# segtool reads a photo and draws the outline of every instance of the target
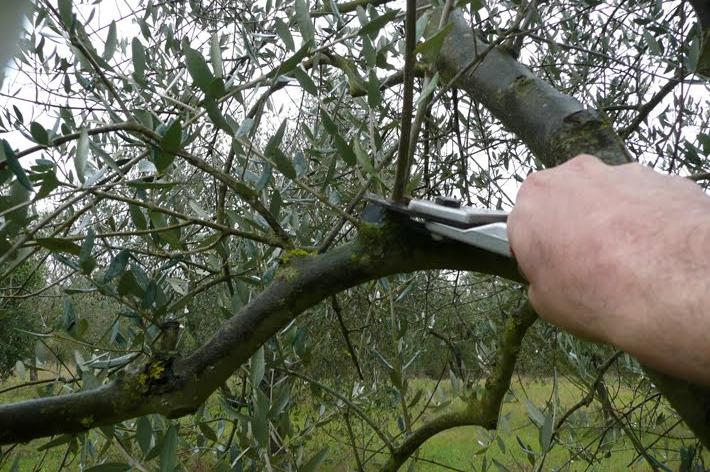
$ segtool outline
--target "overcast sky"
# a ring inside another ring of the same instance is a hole
[[[35,78],[33,73],[25,64],[23,71],[18,72],[15,63],[11,61],[7,72],[7,76],[0,92],[0,107],[17,106],[24,115],[26,123],[37,120],[48,129],[56,128],[57,122],[58,108],[49,108],[32,103],[52,101],[56,104],[64,105],[72,102],[56,103],[57,97],[49,97],[48,93],[37,89],[32,82]],[[103,51],[108,28],[112,21],[116,21],[119,39],[129,40],[135,36],[140,36],[140,31],[131,14],[137,7],[137,0],[104,0],[97,5],[87,2],[81,5],[75,5],[74,10],[78,18],[85,23],[92,10],[95,10],[92,20],[86,27],[88,33],[97,32],[92,38],[97,51]],[[2,12],[0,19],[8,23],[16,12],[18,5],[24,4],[26,0],[0,0]],[[18,132],[14,131],[1,136],[10,141],[14,148],[23,148],[33,145]],[[63,37],[47,36],[45,51],[49,51],[54,47],[66,50],[66,43]],[[13,29],[4,24],[0,28],[0,34],[6,34]],[[54,89],[61,89],[61,78],[51,85]],[[692,139],[694,130],[684,129],[685,134]],[[698,93],[703,94],[707,91],[703,85],[697,87]],[[116,64],[121,61],[118,51],[112,63]],[[669,102],[674,99],[672,94],[665,99]],[[281,100],[288,106],[290,100]],[[127,68],[131,69],[130,61],[127,61]],[[77,102],[76,106],[82,106],[84,102]],[[665,107],[661,105],[656,110],[661,110]],[[515,193],[515,189],[511,187],[511,193]],[[130,74],[130,69],[124,71]],[[656,118],[657,113],[650,118]],[[26,22],[26,27],[31,26]],[[4,40],[1,44],[7,44]],[[7,50],[3,47],[2,52]]]

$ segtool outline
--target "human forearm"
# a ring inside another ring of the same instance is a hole
[[[617,256],[628,271],[635,267],[636,274],[629,274],[629,281],[616,304],[616,311],[607,315],[612,326],[606,332],[607,341],[634,355],[643,363],[662,371],[702,383],[710,385],[710,223],[710,199],[704,197],[699,201],[692,199],[677,202],[684,204],[685,212],[668,218],[667,224],[651,237],[649,245],[640,244],[640,249],[634,253]]]

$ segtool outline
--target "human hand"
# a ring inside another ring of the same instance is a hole
[[[709,200],[698,186],[683,178],[662,175],[636,163],[612,167],[589,155],[581,155],[556,168],[531,174],[520,189],[515,207],[508,219],[509,240],[521,270],[529,282],[529,297],[532,304],[543,318],[579,336],[627,347],[630,341],[625,338],[629,329],[639,334],[638,324],[650,321],[637,319],[654,310],[672,314],[677,310],[688,310],[683,294],[697,286],[690,278],[694,267],[704,257],[697,253],[705,250],[707,241],[694,243],[688,239],[708,233],[694,231],[699,222],[708,220]]]

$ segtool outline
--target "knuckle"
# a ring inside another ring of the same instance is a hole
[[[572,170],[587,170],[595,166],[602,164],[602,161],[597,157],[593,155],[589,154],[579,154],[564,164],[565,167]]]
[[[527,193],[539,186],[540,186],[545,179],[545,171],[539,171],[531,174],[527,176],[525,180],[522,184],[519,190],[518,195]]]

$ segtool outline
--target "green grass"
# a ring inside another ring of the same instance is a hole
[[[533,459],[539,461],[541,456],[540,429],[532,422],[526,399],[542,411],[557,398],[556,420],[585,394],[569,380],[559,380],[555,396],[552,380],[515,379],[503,406],[498,432],[490,432],[478,427],[462,427],[444,431],[427,441],[417,454],[417,459],[404,466],[401,470],[431,471],[458,470],[481,470],[485,460],[491,471],[505,470],[518,471],[534,470],[519,442],[533,450]],[[597,449],[604,429],[604,419],[597,401],[572,416],[560,433],[560,441],[546,454],[544,470],[585,471],[629,470],[636,471],[652,470],[644,459],[636,459],[637,455],[630,440],[616,427],[605,432],[604,448],[591,463],[587,461]],[[643,423],[646,429],[642,432],[634,431],[642,445],[648,446],[668,429],[667,437],[658,442],[650,453],[673,470],[679,468],[679,447],[693,445],[692,435],[684,425],[672,427],[676,421],[668,410],[663,418],[649,426],[648,412],[656,413],[668,409],[663,402],[639,406],[643,396],[625,387],[609,388],[617,411],[633,410],[628,419],[635,430]],[[324,446],[329,446],[329,455],[319,470],[330,471],[355,470],[355,464],[342,415],[334,415],[329,422],[308,436],[305,443],[307,456],[314,454]],[[17,445],[3,462],[0,471],[9,471],[15,457],[20,459],[19,471],[58,470],[65,452],[65,446],[50,449],[45,453],[36,450],[49,439],[41,439],[25,444]],[[351,422],[359,445],[370,452],[361,452],[361,457],[369,457],[365,470],[376,470],[387,458],[382,452],[382,444],[365,423],[351,416]],[[391,405],[372,406],[368,413],[378,425],[393,435],[397,435],[396,404],[390,399]],[[297,429],[303,427],[307,418],[317,418],[320,405],[311,404],[309,400],[300,403],[291,410],[290,419]],[[410,392],[423,391],[422,397],[410,411],[416,417],[436,385],[428,379],[410,380]],[[0,394],[0,404],[37,396],[37,388],[31,387]],[[439,411],[426,410],[413,427],[418,427],[429,418],[462,404],[456,398],[451,404]],[[441,383],[434,395],[434,404],[444,399],[453,398],[449,381]],[[196,470],[199,462],[202,470],[211,470],[209,456],[203,460],[188,462],[185,470]],[[222,414],[217,398],[214,394],[206,406],[214,418]],[[105,453],[120,461],[124,460],[122,454],[112,444]],[[64,470],[79,470],[78,458]],[[0,386],[0,391],[18,381],[12,379]],[[180,421],[185,425],[193,424],[189,417]],[[189,450],[181,457],[190,458]],[[43,456],[42,468],[36,469]],[[98,432],[91,435],[99,438]]]
[[[49,449],[45,451],[36,451],[43,444],[48,442],[49,438],[43,438],[23,444],[14,445],[9,452],[7,446],[2,447],[3,456],[9,454],[2,463],[0,471],[9,471],[17,458],[20,472],[31,471],[36,467],[42,467],[36,470],[58,470],[65,452],[65,448],[59,447]],[[59,392],[58,388],[53,388],[53,384],[41,384],[12,390],[0,394],[0,404],[12,403],[45,395],[50,391],[55,394]],[[19,385],[24,382],[16,377],[11,377],[5,381],[0,383],[0,392]],[[45,372],[39,372],[39,380],[49,379],[54,377]]]

